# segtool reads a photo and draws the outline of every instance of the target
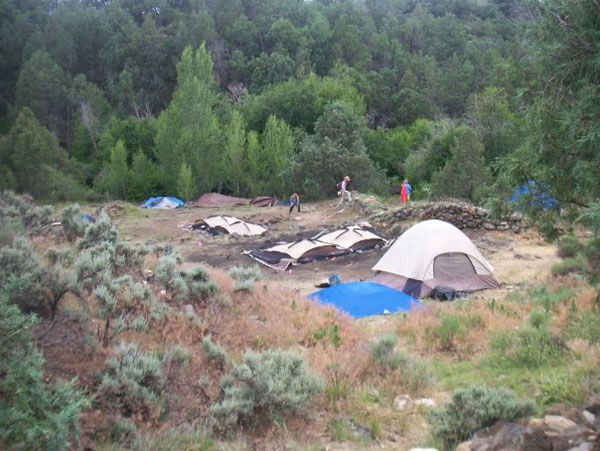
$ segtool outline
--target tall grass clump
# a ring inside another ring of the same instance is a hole
[[[511,421],[534,414],[534,405],[530,402],[517,400],[511,391],[504,389],[494,389],[482,387],[471,387],[457,390],[453,393],[452,400],[441,409],[430,412],[428,417],[432,434],[441,441],[444,449],[452,449],[456,444],[469,439],[477,431],[483,428],[491,426],[499,420]]]
[[[515,332],[498,332],[492,340],[492,353],[490,357],[490,363],[501,366],[508,364],[516,367],[533,368],[537,368],[557,361],[565,356],[566,349],[560,336],[554,335],[544,326],[540,325],[540,328],[531,327],[527,327]]]
[[[575,235],[569,234],[570,235],[565,235],[558,240],[557,245],[557,253],[559,257],[564,258],[572,258],[582,251],[584,247],[579,241]]]
[[[261,269],[256,265],[247,267],[241,266],[235,266],[231,268],[228,272],[230,276],[235,280],[234,287],[233,286],[234,291],[252,291],[254,287],[255,282],[263,279],[263,275]]]
[[[216,431],[226,432],[238,425],[259,425],[260,420],[273,421],[281,421],[307,407],[310,400],[324,389],[324,383],[320,377],[312,373],[303,357],[294,352],[276,349],[262,352],[247,351],[241,364],[234,366],[233,371],[222,379],[220,400],[210,408],[214,421],[213,425]]]
[[[388,376],[394,378],[396,383],[401,384],[406,390],[412,393],[420,393],[427,389],[435,380],[432,372],[428,365],[424,362],[403,352],[394,351],[399,337],[396,334],[388,333],[382,335],[376,342],[371,345],[370,352],[374,367],[377,371],[379,376],[384,377]]]

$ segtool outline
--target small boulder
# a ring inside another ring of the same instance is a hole
[[[569,430],[577,428],[578,426],[575,422],[569,419],[562,416],[554,415],[545,415],[543,421],[546,427],[552,430],[557,432],[562,435]]]
[[[586,410],[584,410],[583,409],[582,414],[585,420],[590,426],[594,426],[595,424],[596,419],[596,415]]]
[[[187,314],[194,314],[195,312],[193,305],[189,304],[186,304],[184,307],[184,313]]]
[[[471,447],[472,441],[468,441],[466,442],[461,443],[456,447],[455,451],[471,451]]]
[[[415,405],[422,406],[429,408],[432,408],[436,406],[436,401],[430,398],[422,398],[415,401]]]
[[[399,395],[394,399],[392,408],[397,411],[403,411],[408,409],[412,407],[413,405],[413,401],[410,395],[406,394],[402,394],[404,395]]]
[[[588,442],[584,442],[575,447],[570,448],[566,451],[592,451],[597,450],[594,443]]]

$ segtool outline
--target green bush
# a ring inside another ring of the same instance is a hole
[[[300,411],[307,406],[312,397],[324,390],[324,384],[321,378],[311,372],[306,362],[298,353],[282,350],[268,350],[261,353],[247,351],[241,364],[234,366],[232,373],[221,380],[221,399],[209,409],[214,417],[214,429],[224,433],[239,424],[254,424],[262,419],[269,421],[280,421]]]
[[[238,266],[232,267],[228,272],[231,277],[235,280],[234,287],[234,291],[252,291],[254,287],[255,282],[263,279],[263,275],[261,269],[256,265],[248,267]]]
[[[58,268],[48,267],[42,263],[30,242],[25,237],[17,237],[11,246],[0,247],[0,286],[15,283],[15,287],[6,293],[10,302],[16,304],[26,313],[34,312],[46,317],[54,314],[61,298],[68,288],[68,280],[62,278]]]
[[[562,262],[553,265],[551,270],[553,275],[566,275],[574,273],[581,274],[586,274],[588,267],[588,262],[584,257],[580,256],[573,258],[567,258]]]
[[[442,315],[440,324],[431,328],[426,328],[425,333],[427,339],[431,342],[436,342],[440,351],[450,351],[454,349],[455,343],[455,338],[461,333],[461,317],[454,315]]]
[[[156,405],[162,392],[165,381],[161,362],[156,355],[144,352],[137,344],[129,343],[121,343],[114,354],[106,363],[106,368],[102,375],[102,380],[98,390],[99,394],[106,397],[112,406],[128,413],[140,411],[151,405]]]
[[[88,225],[85,230],[84,236],[79,242],[79,248],[83,250],[96,247],[100,247],[104,249],[116,245],[119,238],[119,235],[117,229],[106,213],[102,212],[96,222]]]
[[[596,310],[582,315],[577,315],[573,317],[567,326],[564,334],[567,339],[584,339],[593,344],[600,342],[600,312]]]
[[[496,353],[491,357],[492,361],[503,365],[507,363],[517,367],[536,368],[546,364],[554,362],[564,356],[565,352],[565,348],[560,337],[552,335],[546,327],[541,326],[539,328],[527,327],[516,332],[507,332],[497,333],[492,340],[492,350]]]
[[[546,313],[538,311],[532,311],[528,319],[528,322],[530,326],[536,329],[539,329],[546,326],[549,322],[550,316]]]
[[[583,245],[579,241],[573,234],[569,234],[562,237],[558,240],[557,246],[558,248],[557,253],[559,257],[564,258],[574,258],[577,254],[583,250]]]
[[[585,388],[586,384],[586,376],[580,371],[572,371],[567,374],[549,374],[540,381],[538,388],[541,393],[541,399],[540,401],[543,406],[549,406],[558,403],[564,403],[577,406],[582,404],[585,400],[586,392]]]
[[[16,236],[23,235],[25,234],[25,229],[20,219],[10,218],[8,219],[0,220],[0,247],[10,245],[13,241]]]
[[[2,400],[0,404],[0,448],[13,449],[42,449],[65,450],[70,449],[70,442],[79,437],[78,420],[80,411],[90,405],[88,401],[75,387],[75,380],[63,385],[53,385],[44,383],[43,357],[33,344],[33,336],[31,330],[36,321],[32,316],[22,314],[16,306],[10,305],[5,297],[8,286],[4,285],[0,287],[0,321],[0,391]]]
[[[436,380],[429,366],[423,361],[402,352],[398,352],[394,351],[398,338],[396,334],[389,333],[381,336],[370,348],[371,357],[375,366],[379,370],[381,374],[385,374],[395,370],[400,376],[402,386],[411,393],[420,393],[429,387]]]
[[[212,361],[222,370],[225,366],[227,362],[228,357],[225,351],[217,344],[212,341],[211,337],[207,336],[202,339],[202,347],[208,358]]]
[[[29,197],[16,194],[11,191],[3,191],[0,196],[0,229],[4,229],[5,225],[11,223],[19,223],[31,234],[39,234],[49,226],[52,222],[52,217],[53,209],[49,206],[39,207],[35,205]]]
[[[68,241],[73,241],[83,236],[88,223],[81,218],[80,206],[77,204],[73,204],[66,207],[62,210],[60,220],[63,231]]]
[[[511,391],[504,389],[493,389],[482,387],[472,387],[457,390],[453,393],[452,401],[445,405],[443,409],[431,411],[428,417],[431,427],[432,434],[442,442],[444,449],[450,449],[458,443],[470,439],[475,432],[483,428],[488,427],[500,420],[513,421],[519,418],[533,414],[535,408],[531,402],[523,402],[516,399]]]

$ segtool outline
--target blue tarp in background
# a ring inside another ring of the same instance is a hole
[[[545,211],[558,208],[559,204],[558,200],[552,197],[548,192],[548,187],[542,183],[538,184],[533,180],[529,180],[528,182],[520,187],[514,189],[512,195],[509,199],[509,202],[519,204],[520,206],[527,207],[540,208]]]
[[[413,307],[422,306],[421,302],[407,294],[378,283],[366,281],[367,282],[357,282],[343,283],[316,291],[308,296],[310,299],[315,300],[324,305],[331,305],[347,313],[354,318],[360,318],[375,315],[381,315],[386,311],[390,313],[403,312],[409,312]]]
[[[167,196],[166,197],[162,196],[157,196],[159,197],[151,197],[146,200],[141,206],[141,207],[146,208],[152,208],[154,207],[161,202],[165,198],[172,202],[174,202],[179,207],[183,206],[184,202],[181,200],[175,197]]]

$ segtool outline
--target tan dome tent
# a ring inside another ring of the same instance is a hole
[[[428,220],[415,225],[402,234],[372,269],[376,272],[375,281],[403,291],[416,297],[430,296],[436,287],[448,287],[458,291],[473,291],[490,288],[498,288],[499,284],[493,275],[494,269],[468,237],[456,227],[446,222],[438,220]]]
[[[345,249],[356,251],[370,249],[379,245],[383,245],[387,243],[387,240],[368,229],[359,225],[355,225],[336,230],[328,233],[324,232],[317,235],[313,238],[326,243],[330,243]]]
[[[231,216],[212,216],[207,218],[196,221],[191,227],[194,230],[200,230],[205,229],[215,233],[220,233],[224,232],[230,234],[236,234],[242,236],[256,236],[261,235],[266,232],[266,228],[260,225],[247,222]]]

